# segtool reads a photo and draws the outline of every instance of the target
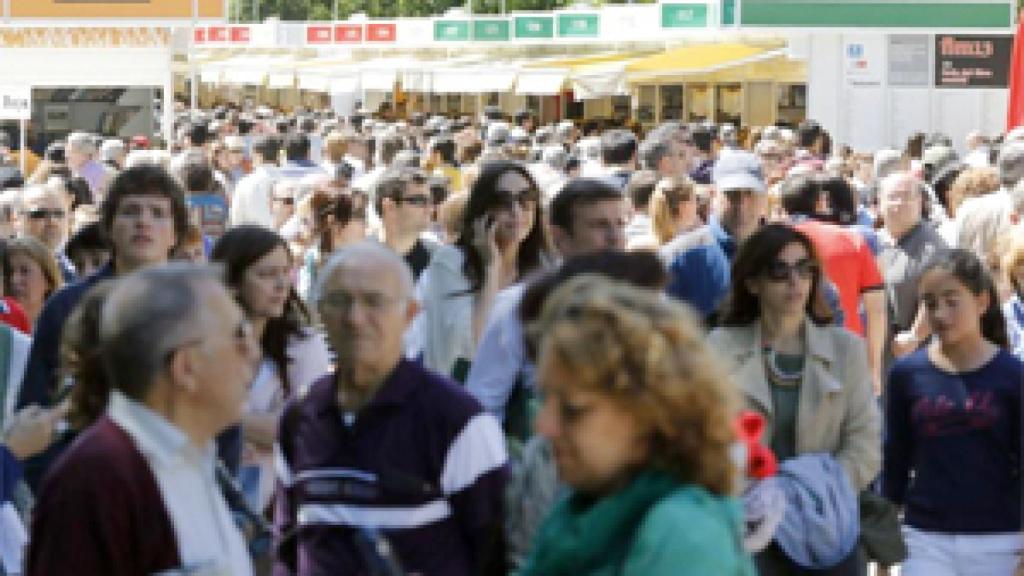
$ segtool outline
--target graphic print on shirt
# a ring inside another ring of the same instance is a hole
[[[937,437],[960,434],[972,431],[990,429],[1000,418],[1000,409],[991,390],[970,392],[963,401],[941,394],[936,396],[919,398],[914,404],[910,416],[924,436]]]

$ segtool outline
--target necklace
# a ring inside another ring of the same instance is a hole
[[[770,378],[780,384],[792,384],[802,379],[804,368],[803,364],[795,371],[788,372],[779,367],[778,362],[777,353],[773,348],[765,347],[764,350],[765,364],[770,374]]]

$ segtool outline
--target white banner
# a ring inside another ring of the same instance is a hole
[[[5,85],[0,87],[0,119],[5,120],[30,120],[32,111],[31,100],[31,86],[17,86]]]

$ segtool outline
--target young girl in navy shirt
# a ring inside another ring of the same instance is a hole
[[[892,369],[888,386],[887,431],[884,449],[883,486],[886,497],[904,508],[904,531],[910,555],[902,569],[903,576],[1010,576],[1018,564],[1024,544],[1021,520],[1021,416],[1024,364],[1007,351],[1006,329],[992,280],[977,257],[965,250],[956,249],[927,268],[919,283],[919,294],[935,337],[929,345],[898,361]]]

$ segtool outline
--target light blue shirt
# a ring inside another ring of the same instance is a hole
[[[519,315],[519,308],[525,289],[524,283],[517,283],[501,291],[496,295],[491,315],[483,333],[466,381],[466,388],[487,410],[502,422],[507,403],[517,380],[522,375],[524,385],[532,388],[534,384],[534,365],[527,359],[523,337],[523,328]]]

